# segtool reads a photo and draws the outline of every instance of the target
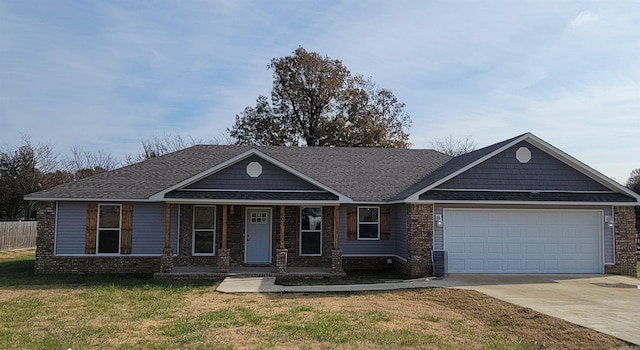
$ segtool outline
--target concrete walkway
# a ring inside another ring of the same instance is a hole
[[[443,279],[427,278],[372,284],[287,286],[275,285],[275,277],[256,277],[250,278],[228,277],[218,286],[217,291],[225,293],[285,292],[300,293],[378,291],[434,287],[468,289],[477,291],[495,298],[549,315],[640,345],[640,280],[628,277],[607,275],[460,275],[449,275]]]

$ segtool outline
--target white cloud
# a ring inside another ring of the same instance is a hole
[[[218,135],[232,124],[234,116],[255,102],[256,96],[270,92],[271,72],[265,68],[271,58],[289,54],[298,46],[342,60],[350,70],[372,77],[380,86],[390,88],[406,105],[414,120],[410,138],[416,147],[429,147],[434,137],[472,135],[482,147],[529,130],[608,175],[625,180],[630,170],[639,166],[636,159],[640,127],[636,116],[640,106],[640,47],[633,44],[640,35],[640,6],[634,2],[600,3],[591,1],[554,3],[531,1],[450,2],[328,1],[220,1],[168,3],[117,3],[96,1],[43,3],[0,1],[0,137],[2,143],[17,144],[21,133],[31,134],[34,140],[52,141],[63,152],[73,145],[105,149],[121,154],[137,150],[140,141],[170,131],[201,138]]]
[[[597,15],[584,11],[578,14],[569,24],[570,27],[575,27],[586,26],[591,24],[595,22],[599,19]]]

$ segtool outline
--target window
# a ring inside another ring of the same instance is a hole
[[[251,223],[259,224],[263,223],[267,223],[267,212],[252,212],[251,215]]]
[[[358,239],[362,239],[365,240],[369,239],[374,240],[380,239],[380,234],[379,207],[358,207]]]
[[[215,255],[215,206],[194,206],[193,215],[193,242],[192,247],[193,255]]]
[[[301,210],[300,249],[300,255],[315,256],[320,256],[322,248],[321,240],[322,234],[321,236],[322,211],[320,207],[303,207]]]
[[[120,249],[121,217],[121,205],[99,205],[98,223],[97,254],[118,254]]]

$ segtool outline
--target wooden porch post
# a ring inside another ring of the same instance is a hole
[[[281,204],[280,209],[280,243],[279,248],[281,249],[285,249],[285,206]]]
[[[227,249],[227,211],[228,205],[224,203],[222,210],[222,249]]]
[[[334,209],[334,218],[333,237],[333,249],[339,249],[339,206],[335,206]]]
[[[340,215],[339,205],[334,206],[334,210],[333,217],[334,215],[333,230],[333,248],[331,254],[331,260],[332,274],[335,276],[344,276],[346,275],[342,267],[342,252],[339,247],[339,213]]]
[[[168,202],[165,205],[165,248],[171,248],[170,236],[171,234],[171,206]]]

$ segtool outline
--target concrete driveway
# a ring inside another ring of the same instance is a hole
[[[640,280],[630,277],[607,275],[474,275],[456,274],[445,277],[441,282],[449,287],[474,290],[498,299],[521,306],[608,334],[634,344],[640,345]]]

